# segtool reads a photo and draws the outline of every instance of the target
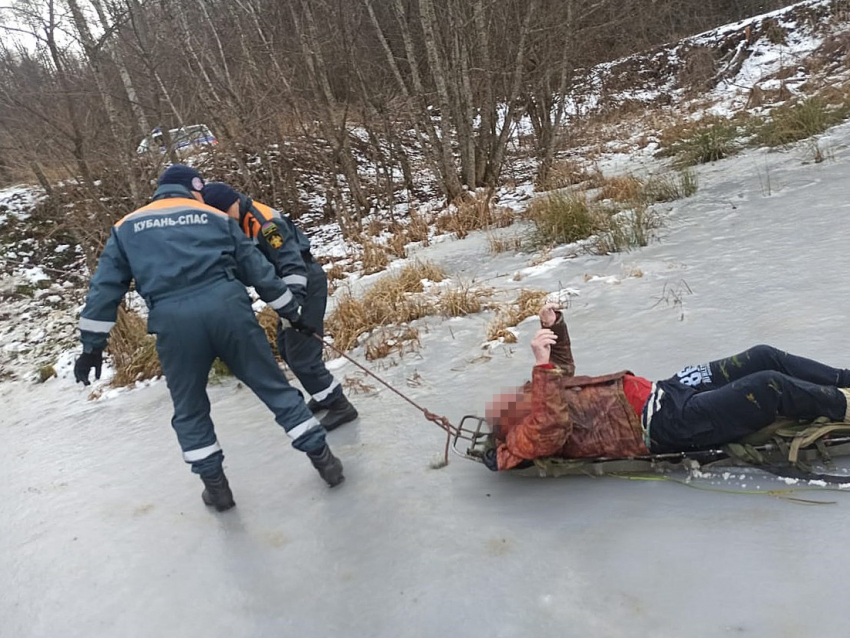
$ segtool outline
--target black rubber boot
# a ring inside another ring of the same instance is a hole
[[[325,430],[331,431],[346,423],[352,421],[358,417],[358,412],[345,396],[341,394],[328,407],[328,412],[320,421]]]
[[[201,477],[204,484],[205,488],[202,494],[202,499],[206,506],[214,506],[218,512],[223,512],[235,506],[235,502],[227,479],[222,470],[220,474],[210,477]]]
[[[334,456],[329,447],[326,444],[320,451],[306,454],[323,479],[327,482],[330,487],[335,487],[345,480],[343,473],[343,466],[340,460]]]
[[[312,398],[311,398],[307,404],[308,409],[313,413],[317,413],[326,409],[326,408],[322,407],[319,402]]]

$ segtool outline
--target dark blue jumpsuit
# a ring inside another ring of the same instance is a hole
[[[187,463],[202,477],[218,474],[224,457],[211,420],[206,385],[212,363],[217,356],[267,405],[290,437],[295,448],[305,452],[319,451],[324,445],[326,432],[307,408],[299,391],[291,387],[274,359],[264,333],[256,319],[245,285],[254,287],[262,299],[283,316],[294,316],[299,306],[292,292],[239,228],[237,223],[225,214],[192,198],[188,190],[175,184],[158,187],[152,203],[124,217],[113,228],[93,276],[80,324],[84,352],[104,348],[121,300],[134,279],[137,290],[149,307],[148,331],[157,335],[157,348],[174,406],[173,426]]]
[[[240,225],[247,236],[251,238],[268,260],[274,264],[276,272],[287,284],[301,307],[302,321],[319,335],[323,335],[323,324],[327,301],[328,289],[327,276],[320,264],[314,261],[310,253],[310,242],[300,229],[287,217],[281,215],[275,210],[242,194],[240,198]],[[342,394],[342,387],[327,369],[322,358],[323,347],[320,342],[293,329],[279,329],[277,341],[278,351],[311,397],[323,407],[327,407]]]

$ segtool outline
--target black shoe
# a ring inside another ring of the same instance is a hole
[[[311,398],[307,404],[308,409],[314,414],[326,409],[319,402],[312,398]]]
[[[329,405],[327,414],[320,420],[321,424],[327,431],[331,431],[346,423],[352,421],[358,417],[358,412],[345,396],[342,394]]]
[[[330,487],[335,487],[345,480],[343,473],[343,466],[340,460],[334,456],[329,447],[326,444],[320,451],[307,454],[312,464],[317,470],[322,478],[327,482]]]
[[[227,479],[223,472],[211,477],[201,477],[204,484],[205,488],[202,494],[202,499],[206,506],[214,506],[218,512],[223,512],[235,506],[235,502]]]

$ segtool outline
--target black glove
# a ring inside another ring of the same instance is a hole
[[[489,448],[483,455],[483,461],[486,467],[492,471],[498,471],[497,457],[496,448]]]
[[[292,328],[307,336],[311,336],[315,334],[315,330],[304,323],[304,321],[301,315],[299,307],[298,312],[294,315],[286,317],[281,316],[281,326],[283,330],[286,330]]]
[[[306,324],[300,315],[294,320],[290,320],[289,322],[292,328],[303,334],[307,336],[311,336],[315,334],[315,330]]]
[[[86,386],[90,385],[89,376],[91,369],[95,368],[95,379],[99,380],[101,375],[103,356],[101,350],[94,350],[90,352],[85,352],[78,357],[74,366],[74,374],[76,382],[81,382]]]

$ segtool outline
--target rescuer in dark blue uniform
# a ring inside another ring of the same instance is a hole
[[[252,240],[290,289],[299,305],[302,322],[309,330],[321,336],[327,301],[328,287],[327,276],[321,265],[312,258],[309,241],[302,231],[287,217],[266,205],[256,201],[223,183],[211,182],[206,185],[203,192],[204,201],[237,220],[244,233]],[[339,383],[326,368],[322,356],[322,345],[315,337],[293,328],[284,318],[281,322],[277,339],[278,351],[311,397],[308,407],[315,413],[327,410],[321,421],[326,430],[330,431],[359,417],[357,411],[345,396]]]
[[[222,465],[223,455],[211,420],[206,385],[212,362],[217,357],[266,404],[290,437],[295,448],[306,453],[322,477],[333,487],[344,480],[342,465],[326,445],[324,428],[308,409],[298,391],[290,386],[274,358],[255,315],[245,286],[253,286],[264,301],[292,324],[300,325],[299,305],[293,294],[231,218],[201,201],[202,179],[194,168],[174,164],[162,174],[152,202],[116,222],[99,260],[79,322],[84,352],[75,363],[75,379],[87,385],[92,367],[99,379],[103,353],[121,301],[132,280],[149,308],[148,331],[157,335],[157,349],[174,406],[173,426],[186,461],[205,483],[204,502],[222,511],[235,505]]]

